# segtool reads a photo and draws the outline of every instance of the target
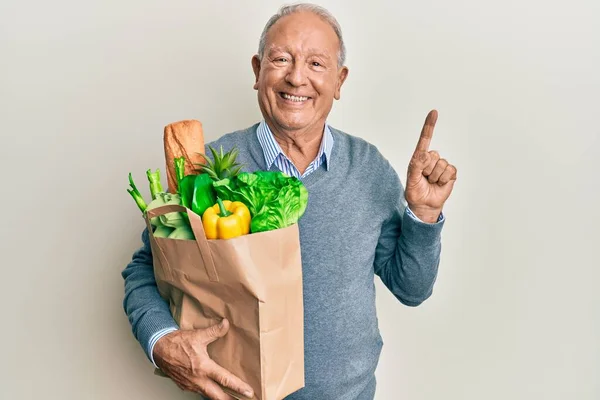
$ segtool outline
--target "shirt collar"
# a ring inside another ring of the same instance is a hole
[[[257,129],[257,133],[258,139],[263,151],[267,170],[271,168],[277,157],[281,154],[285,155],[279,144],[276,140],[269,127],[263,119]],[[330,164],[330,157],[334,141],[332,133],[328,124],[326,122],[325,126],[324,135],[316,159],[323,157],[325,158],[325,164],[326,170],[329,170]]]

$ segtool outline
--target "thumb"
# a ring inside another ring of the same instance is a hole
[[[408,181],[418,181],[422,176],[423,171],[429,164],[431,160],[431,157],[427,151],[421,151],[423,152],[418,152],[413,155],[409,164],[408,171]]]
[[[228,332],[229,328],[229,323],[227,319],[223,319],[220,323],[211,326],[205,329],[198,331],[200,332],[201,340],[205,345],[209,344],[222,337]]]

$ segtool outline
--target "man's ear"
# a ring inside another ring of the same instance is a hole
[[[258,85],[260,70],[261,66],[261,62],[257,54],[252,57],[251,63],[255,76],[255,82],[253,88],[258,91]]]
[[[344,66],[338,71],[338,75],[337,79],[336,88],[334,96],[335,99],[338,100],[340,99],[341,88],[347,77],[349,72],[348,68]]]

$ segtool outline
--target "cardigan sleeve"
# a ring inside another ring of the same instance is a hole
[[[400,302],[408,306],[418,306],[431,296],[437,276],[441,252],[441,233],[445,220],[443,215],[434,223],[427,223],[418,219],[407,206],[404,196],[404,189],[397,174],[389,163],[386,175],[387,182],[385,195],[390,205],[388,218],[383,222],[375,254],[374,269],[375,274],[379,276],[384,284]]]

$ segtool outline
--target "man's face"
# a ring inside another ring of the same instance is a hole
[[[266,121],[276,129],[287,132],[317,128],[321,129],[331,109],[334,98],[340,99],[340,89],[348,73],[347,67],[338,68],[339,41],[332,27],[318,16],[307,12],[299,12],[281,18],[268,32],[263,60],[259,60],[257,56],[253,56],[252,63],[256,79],[254,87],[258,92],[259,105]]]

